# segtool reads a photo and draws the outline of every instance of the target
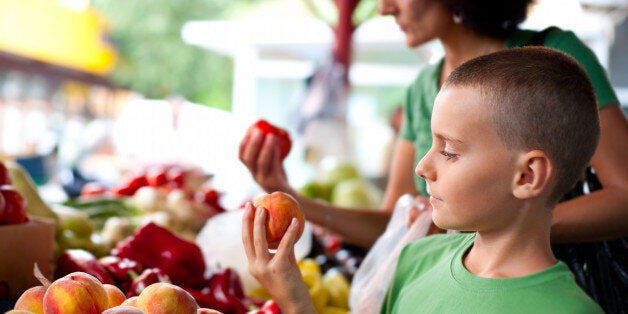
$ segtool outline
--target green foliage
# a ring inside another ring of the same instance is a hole
[[[181,40],[181,29],[185,22],[195,20],[226,19],[230,14],[234,3],[248,3],[252,0],[188,0],[182,1],[160,0],[126,0],[122,1],[96,0],[91,4],[104,15],[110,26],[110,36],[118,52],[118,61],[111,78],[115,84],[141,93],[149,98],[162,99],[174,94],[179,94],[192,101],[230,110],[231,97],[232,59],[185,43]]]

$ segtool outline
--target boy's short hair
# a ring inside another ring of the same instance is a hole
[[[553,204],[581,178],[597,146],[600,131],[597,104],[593,88],[586,72],[573,58],[562,52],[548,48],[535,46],[508,49],[476,58],[465,63],[452,72],[443,86],[443,89],[451,85],[478,88],[486,100],[491,112],[491,119],[499,136],[509,149],[522,150],[538,149],[544,151],[550,159],[555,169],[554,181],[555,186],[548,201]]]

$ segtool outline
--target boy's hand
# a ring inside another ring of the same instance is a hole
[[[239,159],[247,168],[256,182],[267,192],[280,191],[286,191],[290,189],[282,163],[281,153],[278,144],[278,136],[269,133],[265,136],[259,130],[253,130],[249,136],[245,136],[240,143],[239,148]]]
[[[285,314],[296,313],[317,313],[311,301],[308,289],[304,282],[296,261],[294,251],[298,227],[297,219],[293,220],[278,247],[276,253],[270,253],[267,244],[265,230],[265,222],[268,216],[267,210],[261,206],[254,210],[252,203],[248,202],[245,206],[245,211],[243,215],[242,239],[248,262],[249,273],[267,290]]]

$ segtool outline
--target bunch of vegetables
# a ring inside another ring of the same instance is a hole
[[[128,237],[116,245],[109,255],[99,258],[85,250],[77,249],[66,250],[58,257],[55,278],[60,278],[72,272],[81,271],[92,275],[104,283],[114,284],[129,297],[139,295],[145,287],[157,282],[167,282],[181,287],[190,293],[200,306],[217,310],[223,313],[247,313],[253,308],[263,308],[266,299],[248,297],[244,294],[238,273],[229,268],[222,268],[211,271],[206,268],[200,248],[195,244],[179,237],[167,229],[154,223],[147,223],[136,230],[133,235]]]

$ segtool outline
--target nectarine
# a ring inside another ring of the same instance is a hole
[[[286,193],[280,192],[273,192],[273,193],[263,195],[257,198],[254,204],[256,209],[261,206],[265,208],[268,213],[266,225],[266,237],[269,248],[276,249],[290,224],[293,218],[297,219],[299,223],[299,228],[297,236],[297,241],[301,236],[304,229],[304,217],[301,211],[300,205],[293,197]]]
[[[45,313],[60,313],[69,314],[73,313],[88,314],[99,314],[108,308],[108,300],[107,293],[101,282],[93,276],[83,272],[74,272],[54,281],[48,288],[43,299]]]
[[[185,314],[196,313],[199,307],[196,301],[189,292],[186,291],[182,288],[173,284],[162,282],[158,282],[147,286],[140,294],[137,300],[136,307],[147,313],[156,314]]]
[[[126,300],[126,296],[125,295],[121,290],[121,289],[114,285],[110,284],[103,284],[103,286],[107,294],[108,302],[108,308],[111,308],[120,305]]]
[[[42,286],[36,286],[28,289],[22,293],[16,302],[13,310],[24,310],[32,312],[38,314],[43,314],[43,299],[46,291],[46,287]]]
[[[102,312],[102,314],[146,314],[143,311],[133,306],[120,305],[108,309]]]

